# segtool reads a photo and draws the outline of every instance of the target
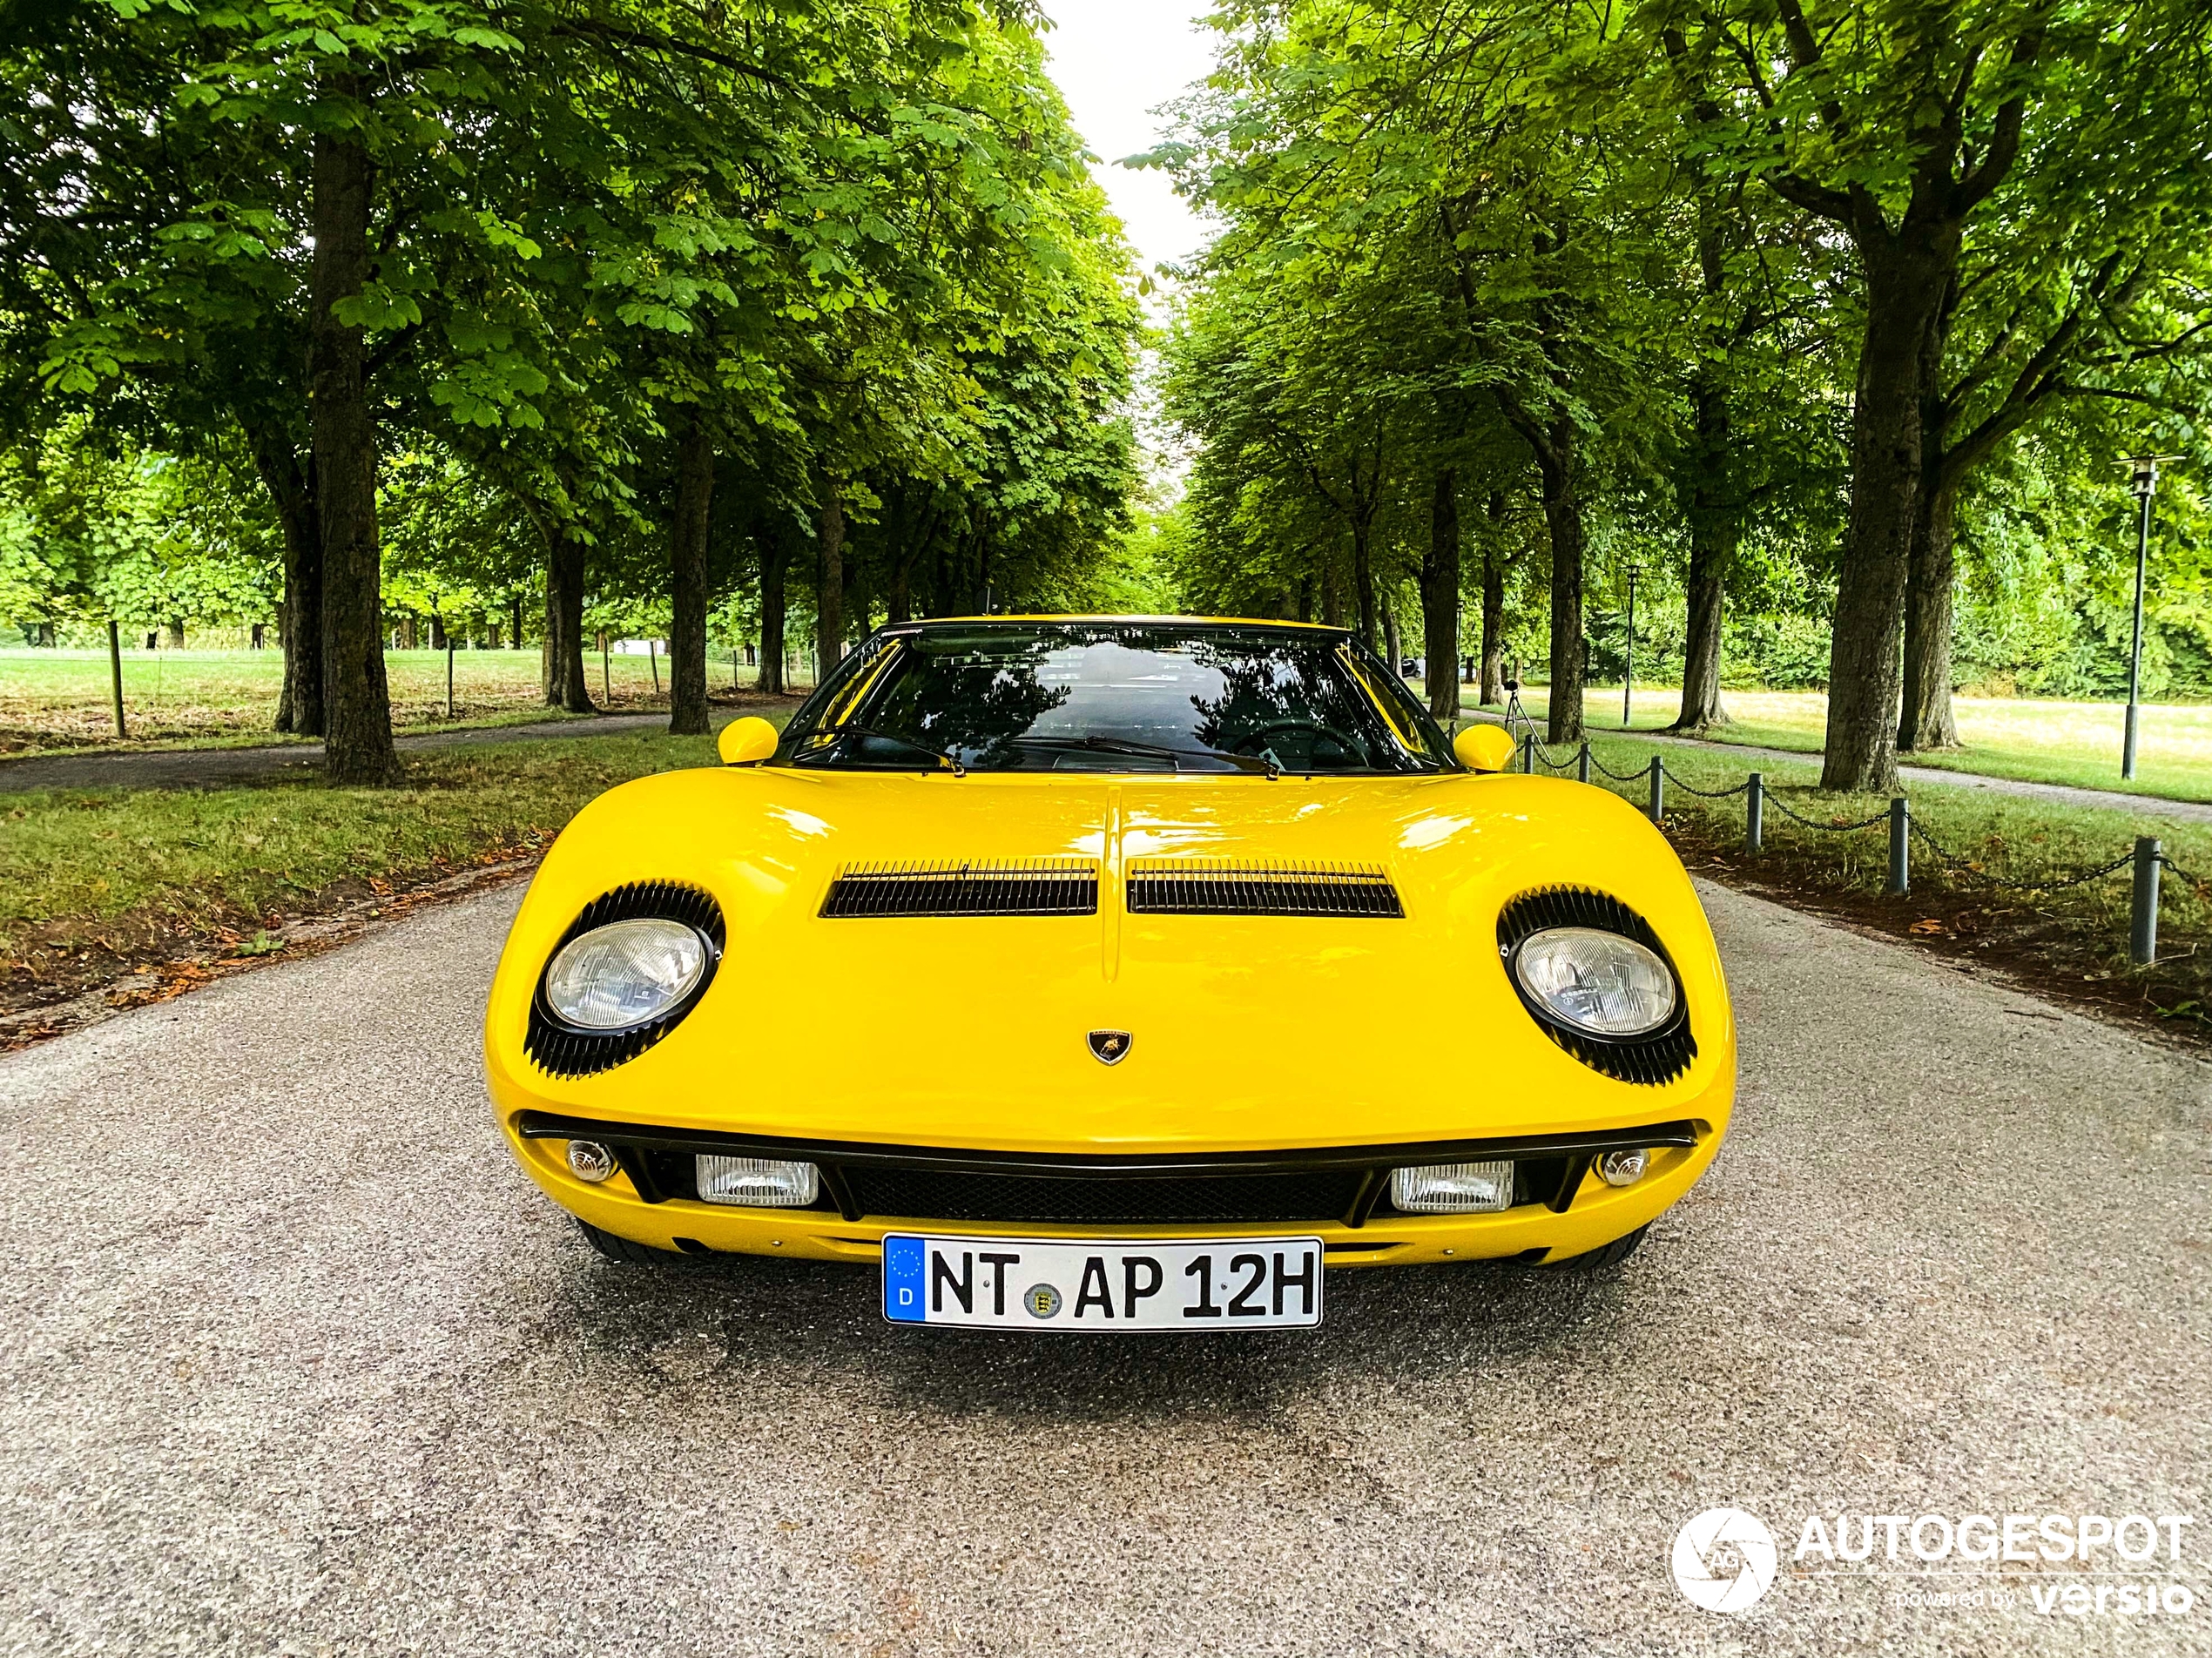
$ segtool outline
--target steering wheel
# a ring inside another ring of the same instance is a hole
[[[1271,737],[1278,732],[1298,730],[1312,732],[1326,738],[1348,754],[1356,755],[1359,751],[1354,744],[1340,732],[1318,722],[1295,718],[1287,718],[1269,723],[1244,735],[1233,745],[1231,751],[1239,753],[1250,752],[1256,745],[1264,745]]]

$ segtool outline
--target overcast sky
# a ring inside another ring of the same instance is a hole
[[[1190,256],[1204,239],[1204,228],[1159,171],[1135,171],[1116,165],[1121,158],[1150,150],[1158,141],[1163,123],[1150,111],[1179,97],[1211,69],[1213,35],[1192,21],[1207,8],[1190,0],[1046,0],[1044,8],[1054,26],[1044,37],[1055,79],[1067,98],[1076,129],[1102,162],[1096,174],[1125,226],[1144,269]]]

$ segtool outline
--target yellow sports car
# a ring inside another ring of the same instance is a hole
[[[779,735],[758,718],[724,730],[721,766],[650,776],[601,796],[559,836],[514,921],[489,999],[484,1044],[490,1095],[522,1167],[617,1261],[735,1250],[880,1264],[884,1313],[895,1322],[1101,1331],[1251,1329],[1319,1322],[1325,1268],[1500,1258],[1585,1270],[1622,1261],[1711,1162],[1732,1109],[1736,1043],[1723,974],[1693,885],[1658,829],[1609,792],[1510,771],[1512,740],[1490,725],[1447,738],[1391,671],[1344,630],[1278,622],[995,616],[887,626],[838,666]]]

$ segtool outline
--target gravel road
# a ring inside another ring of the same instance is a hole
[[[864,1270],[732,1258],[640,1271],[603,1264],[509,1164],[485,1108],[475,1056],[480,996],[517,894],[510,889],[428,913],[327,957],[266,969],[0,1060],[7,1276],[0,1311],[0,1651],[76,1654],[1082,1655],[2212,1652],[2212,1308],[2206,1066],[1879,943],[1725,891],[1708,890],[1743,1022],[1744,1101],[1716,1169],[1622,1271],[1586,1282],[1487,1265],[1331,1275],[1329,1324],[1313,1335],[1086,1342],[890,1330]],[[2037,1613],[2029,1590],[2115,1580],[2013,1568],[2014,1608],[1906,1606],[1905,1594],[1991,1589],[1992,1578],[1798,1574],[1790,1560],[1806,1515],[2193,1514],[2183,1560],[2146,1580],[2195,1596],[2192,1611],[2149,1618]],[[1692,1607],[1667,1566],[1678,1527],[1723,1504],[1762,1516],[1782,1540],[1783,1577],[1739,1617]]]

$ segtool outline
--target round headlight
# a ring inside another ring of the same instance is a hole
[[[1512,966],[1522,988],[1546,1014],[1581,1034],[1604,1038],[1629,1038],[1650,1033],[1666,1023],[1676,1012],[1677,995],[1673,975],[1664,961],[1648,947],[1617,933],[1594,928],[1562,927],[1537,932],[1525,940],[1514,954]]]
[[[613,922],[583,933],[560,949],[547,969],[544,995],[548,1006],[557,1017],[575,1028],[600,1033],[621,1032],[652,1022],[680,1005],[698,984],[708,962],[707,946],[698,932],[684,923],[663,919],[643,918]]]

